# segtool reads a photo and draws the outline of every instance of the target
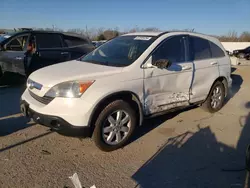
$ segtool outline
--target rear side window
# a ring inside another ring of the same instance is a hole
[[[62,46],[61,36],[57,34],[36,34],[36,41],[37,47],[41,49],[42,48],[61,48]]]
[[[193,48],[192,52],[192,56],[194,60],[201,60],[211,58],[211,54],[210,49],[209,41],[198,37],[190,37],[191,39],[191,43]]]
[[[88,44],[88,41],[82,38],[75,37],[69,36],[64,36],[64,40],[68,47],[81,45]]]
[[[225,55],[222,49],[218,46],[212,42],[210,42],[209,41],[212,55],[213,58],[218,58],[226,56]]]

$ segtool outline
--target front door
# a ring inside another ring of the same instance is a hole
[[[144,65],[144,83],[144,108],[147,115],[159,112],[181,106],[185,106],[189,105],[189,95],[193,74],[193,63],[189,61],[188,44],[187,36],[181,35],[169,37],[164,41],[155,49],[150,57]],[[163,69],[152,66],[152,62],[159,60],[160,59],[166,59],[173,63],[169,68],[165,68]]]
[[[23,34],[25,35],[20,35],[15,37],[8,42],[5,46],[5,50],[0,52],[0,60],[3,72],[7,72],[18,73],[22,75],[25,75],[25,71],[24,64],[25,59],[27,50],[27,43],[29,35],[27,34]]]

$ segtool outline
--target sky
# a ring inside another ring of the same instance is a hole
[[[119,28],[120,31],[125,31],[137,27],[143,28],[150,27],[155,27],[161,30],[184,29],[195,29],[196,32],[218,35],[226,34],[231,31],[235,31],[239,34],[244,31],[250,31],[250,0],[115,0],[27,0],[0,0],[0,28],[7,28],[9,29],[23,27],[52,28],[52,25],[65,30],[76,28]]]

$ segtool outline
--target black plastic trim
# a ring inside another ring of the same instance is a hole
[[[54,116],[42,114],[35,111],[30,108],[28,103],[27,102],[22,100],[20,103],[21,106],[25,105],[26,111],[27,112],[26,114],[28,118],[32,118],[34,122],[39,124],[50,128],[54,131],[56,131],[65,135],[70,136],[89,136],[91,135],[91,131],[90,126],[75,126],[71,124],[62,118],[58,117],[59,116]]]

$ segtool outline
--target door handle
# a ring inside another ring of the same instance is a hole
[[[218,62],[216,61],[214,62],[209,63],[212,65],[218,65]]]
[[[70,53],[68,52],[61,52],[61,55],[64,55]]]
[[[23,58],[19,56],[15,57],[16,60],[22,60]]]
[[[193,69],[189,66],[184,66],[183,65],[182,70],[188,70]]]

